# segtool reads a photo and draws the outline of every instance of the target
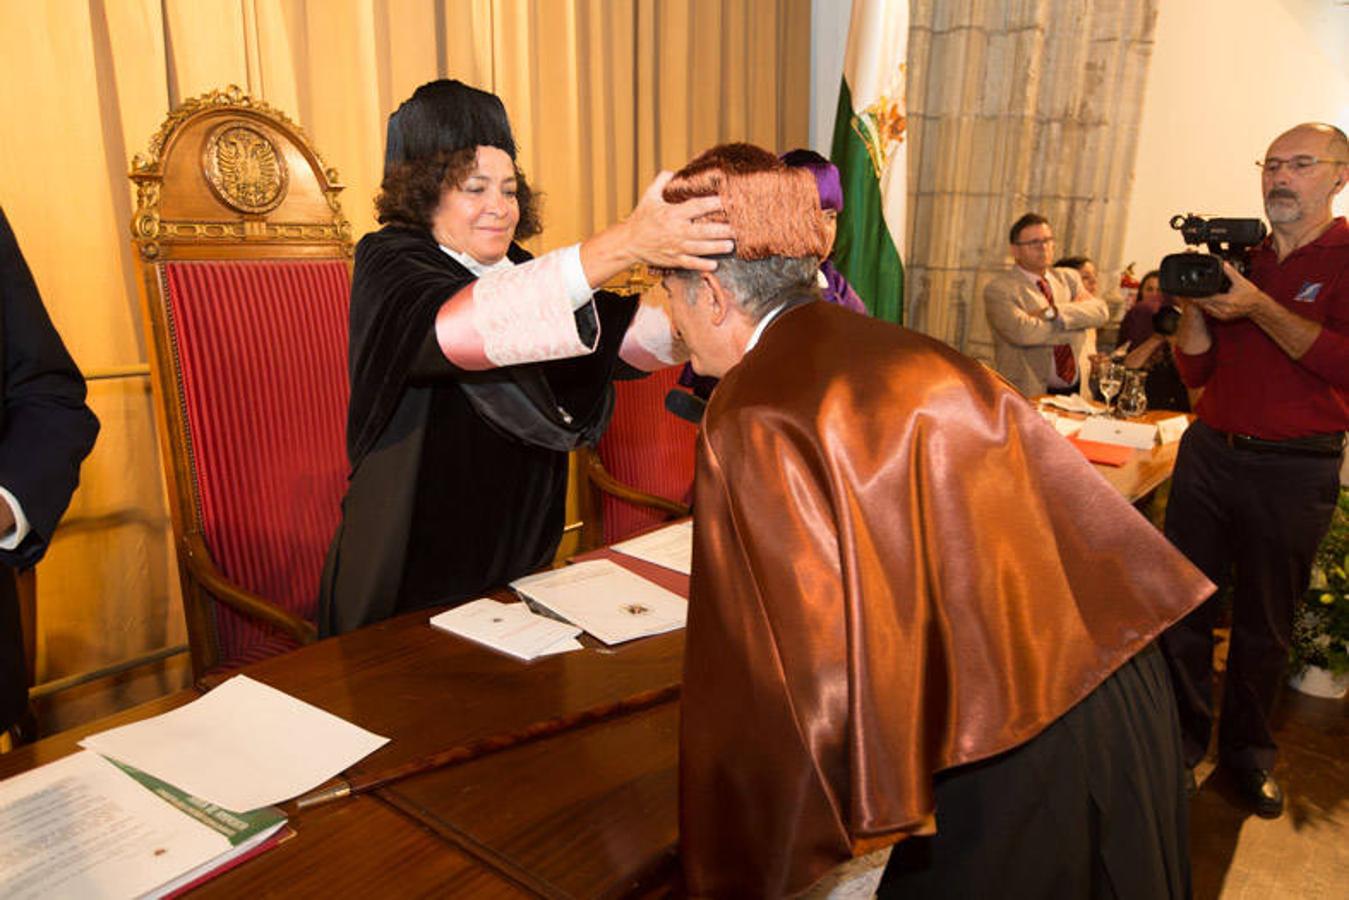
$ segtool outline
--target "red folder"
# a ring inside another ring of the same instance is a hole
[[[1121,445],[1084,440],[1070,435],[1069,440],[1090,462],[1115,467],[1123,466],[1132,458],[1135,452],[1133,448]]]

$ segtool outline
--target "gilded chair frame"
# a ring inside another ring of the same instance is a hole
[[[220,663],[210,605],[215,600],[286,633],[302,644],[316,640],[316,625],[231,581],[219,568],[206,543],[181,371],[161,263],[192,260],[290,260],[343,259],[351,270],[351,226],[344,217],[338,197],[342,188],[335,170],[325,164],[302,129],[280,111],[232,86],[187,100],[172,111],[150,141],[146,153],[134,156],[129,176],[136,190],[136,207],[131,224],[131,241],[148,344],[156,420],[166,482],[194,674],[199,676]],[[229,165],[220,147],[228,140],[256,151],[267,164],[250,168]]]

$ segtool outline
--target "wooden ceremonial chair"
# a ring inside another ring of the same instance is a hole
[[[326,167],[302,130],[284,115],[233,87],[188,100],[173,110],[129,172],[138,196],[131,232],[149,349],[158,430],[166,477],[194,675],[241,665],[315,640],[318,588],[327,547],[337,527],[347,471],[344,439],[349,390],[346,367],[351,230],[340,209],[337,173]]]
[[[582,550],[608,545],[660,522],[688,515],[694,468],[694,451],[697,426],[667,412],[664,403],[667,392],[676,387],[681,366],[671,366],[636,380],[615,382],[615,405],[612,419],[596,449],[579,450],[579,465],[583,481],[580,499],[582,524],[580,542]],[[621,294],[641,293],[659,282],[640,268],[604,286]]]

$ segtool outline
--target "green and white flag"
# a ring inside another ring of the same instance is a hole
[[[854,0],[832,147],[832,160],[840,171],[845,202],[839,221],[833,260],[875,317],[898,323],[903,321],[903,270],[900,253],[905,233],[906,179],[905,139],[906,122],[905,83],[909,0]]]

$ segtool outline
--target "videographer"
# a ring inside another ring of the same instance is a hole
[[[1222,263],[1232,287],[1224,293],[1181,301],[1182,313],[1176,336],[1176,362],[1187,386],[1203,389],[1194,423],[1181,442],[1165,521],[1166,536],[1217,584],[1233,586],[1232,626],[1219,734],[1219,764],[1256,813],[1273,819],[1283,811],[1284,794],[1271,775],[1277,753],[1268,718],[1285,670],[1294,608],[1307,588],[1312,557],[1330,522],[1337,496],[1345,430],[1349,427],[1349,229],[1343,217],[1332,218],[1332,200],[1349,180],[1349,142],[1341,130],[1325,124],[1301,124],[1276,138],[1261,163],[1264,206],[1273,233],[1249,253],[1249,279],[1227,262]],[[1184,740],[1185,762],[1192,770],[1206,752],[1213,721],[1211,666],[1217,595],[1165,633],[1162,643],[1172,670]]]

